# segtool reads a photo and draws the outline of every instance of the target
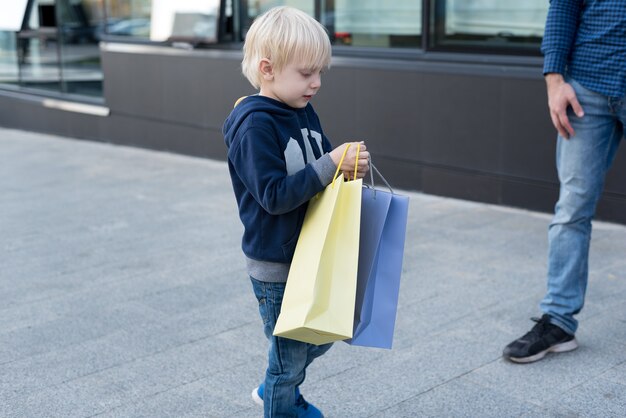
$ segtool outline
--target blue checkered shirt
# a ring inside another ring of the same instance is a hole
[[[541,49],[544,55],[544,74],[549,73],[569,74],[573,78],[588,89],[610,97],[622,97],[626,95],[626,0],[551,0]]]

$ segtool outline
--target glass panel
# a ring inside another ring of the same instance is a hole
[[[329,30],[334,44],[341,45],[376,47],[410,47],[414,48],[421,47],[422,5],[420,0],[398,0],[391,2],[386,2],[375,0],[326,0],[324,4],[321,21]]]
[[[238,27],[238,23],[236,20],[235,10],[233,0],[224,0],[224,17],[223,15],[224,23],[224,29],[221,41],[232,42],[236,41],[236,35],[239,29]]]
[[[496,48],[524,47],[538,50],[543,34],[549,1],[539,0],[444,0],[438,2],[436,15],[438,32],[435,34],[436,44],[444,46],[449,45],[482,46]]]
[[[174,41],[178,40],[186,41],[216,43],[217,38],[219,7],[219,0],[178,0],[174,2],[170,0],[153,0],[151,27],[151,41]]]
[[[150,35],[150,20],[151,16],[152,0],[106,0],[107,19],[105,29],[105,34],[116,36],[123,36],[149,39]]]
[[[17,83],[19,75],[18,68],[18,58],[16,37],[14,32],[0,31],[0,83]]]
[[[290,6],[299,9],[312,16],[315,16],[314,0],[259,0],[253,1],[249,0],[247,3],[248,7],[247,14],[248,19],[245,25],[244,35],[256,17],[274,7],[281,6]]]
[[[18,44],[21,85],[31,87],[60,91],[61,86],[59,64],[57,30],[56,25],[55,0],[34,0],[27,24],[27,28],[18,34]]]
[[[115,36],[127,36],[161,42],[170,42],[181,41],[199,43],[217,43],[219,10],[220,0],[108,0],[107,5],[107,16],[106,33]]]
[[[61,46],[60,50],[63,85],[63,92],[95,96],[101,96],[103,75],[101,70],[100,53],[98,42],[98,30],[102,27],[104,19],[103,12],[99,0],[57,0],[57,15],[59,19],[59,26],[61,37]]]
[[[274,7],[281,6],[290,6],[301,10],[314,17],[314,0],[257,0],[255,1],[248,1],[248,16],[252,19]]]

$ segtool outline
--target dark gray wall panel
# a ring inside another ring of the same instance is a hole
[[[547,100],[544,82],[539,78],[535,80],[507,80],[503,82],[499,103],[501,110],[499,117],[499,126],[501,149],[501,173],[510,176],[552,182],[556,181],[556,173],[554,168],[556,139],[557,133],[550,120],[547,104]]]
[[[612,220],[626,224],[625,214],[624,214],[626,206],[626,198],[622,195],[607,195],[605,194],[599,203],[596,214],[596,218],[601,219]]]
[[[396,156],[401,153],[406,159],[417,160],[422,159],[421,150],[424,142],[422,117],[424,113],[419,110],[423,103],[420,96],[421,87],[420,81],[413,72],[400,72],[389,78],[384,70],[374,70],[366,69],[359,71],[348,69],[356,81],[354,92],[347,97],[352,99],[356,122],[353,127],[353,136],[348,138],[364,139],[369,144],[373,155]],[[333,107],[337,107],[336,101]]]
[[[323,78],[323,87],[313,103],[320,116],[325,132],[336,145],[344,141],[365,140],[377,166],[395,187],[452,197],[507,205],[551,212],[558,196],[558,184],[554,167],[555,131],[549,119],[540,63],[513,59],[510,64],[489,64],[489,59],[474,63],[454,57],[438,61],[431,57],[402,60],[338,58]],[[104,46],[102,55],[105,103],[111,112],[107,118],[44,108],[39,101],[0,93],[0,125],[220,159],[227,158],[220,127],[238,97],[256,93],[242,75],[240,69],[241,53],[237,51],[182,51],[163,48]],[[598,208],[598,218],[626,223],[626,151],[621,149],[606,182],[606,189]]]
[[[7,127],[62,135],[77,138],[95,140],[102,138],[102,127],[106,122],[104,118],[86,114],[74,113],[62,110],[44,107],[41,98],[29,99],[21,99],[0,95],[0,125]]]
[[[556,183],[534,182],[521,180],[503,179],[502,184],[502,193],[500,203],[509,206],[524,208],[551,213],[558,198],[558,186]]]
[[[242,76],[238,60],[211,59],[203,54],[195,55],[176,53],[162,55],[154,54],[139,54],[111,52],[105,50],[102,56],[103,66],[106,72],[105,95],[107,104],[114,112],[126,115],[200,127],[219,129],[237,98],[246,95],[256,93]]]
[[[116,54],[102,53],[102,65],[105,76],[104,87],[104,94],[107,105],[117,113],[146,117],[159,118],[163,113],[163,105],[160,90],[164,81],[162,67],[163,57],[148,55],[141,55],[139,59],[133,59],[132,54]]]
[[[423,175],[423,166],[406,160],[400,160],[383,156],[374,155],[372,159],[373,164],[378,168],[385,178],[394,188],[412,190],[419,190],[423,191],[422,181]],[[374,180],[375,184],[381,187],[385,187],[380,178],[375,175]],[[365,179],[369,184],[370,178],[369,176]]]
[[[500,168],[499,149],[501,145],[498,133],[498,119],[500,115],[499,91],[502,80],[473,76],[424,75],[423,89],[418,93],[428,108],[422,141],[423,159],[432,163],[488,172],[498,172]]]
[[[621,148],[618,152],[606,180],[605,189],[608,192],[620,195],[626,198],[626,144],[624,140],[622,140]]]
[[[129,117],[124,115],[114,115],[110,117],[104,134],[109,142],[143,147],[157,150],[174,152],[188,155],[205,157],[224,160],[226,156],[226,148],[217,131],[211,129],[201,128],[185,125],[179,125],[161,121]]]
[[[335,67],[322,77],[322,86],[313,101],[313,104],[322,122],[325,134],[329,137],[333,144],[339,144],[348,141],[359,139],[355,130],[358,129],[357,124],[355,106],[355,99],[354,95],[357,88],[355,73],[352,69],[348,68]]]
[[[475,172],[465,172],[434,167],[424,167],[422,170],[422,190],[426,193],[452,197],[462,199],[497,204],[501,204],[501,181],[498,177],[474,173]]]
[[[0,125],[9,128],[20,128],[27,125],[19,123],[19,111],[21,106],[17,106],[17,101],[12,99],[0,96]]]

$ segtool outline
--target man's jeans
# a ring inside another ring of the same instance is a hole
[[[542,311],[550,315],[552,322],[572,334],[576,332],[578,324],[574,317],[583,307],[588,277],[588,259],[591,234],[591,222],[604,185],[605,175],[612,163],[619,144],[624,134],[624,126],[626,122],[626,98],[611,98],[592,92],[573,80],[569,79],[585,114],[580,119],[568,108],[568,116],[576,135],[568,140],[558,136],[556,157],[560,186],[560,196],[555,208],[555,214],[549,229],[549,244],[547,293],[540,306]]]
[[[272,335],[281,307],[285,287],[285,283],[262,282],[250,277],[255,295],[259,303],[259,310],[264,326],[264,332],[270,343],[269,354],[269,364],[266,372],[264,394],[264,411],[265,417],[296,417],[295,400],[295,390],[304,381],[306,368],[313,360],[328,351],[332,344],[327,344],[318,346]]]

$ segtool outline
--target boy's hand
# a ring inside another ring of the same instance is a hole
[[[363,178],[369,169],[369,153],[363,141],[357,142],[345,143],[339,146],[329,153],[336,166],[338,166],[344,151],[348,144],[351,144],[347,152],[340,169],[344,173],[344,177],[350,179],[354,179],[355,163],[357,164],[357,173],[356,178]],[[358,162],[357,159],[357,145],[360,144],[360,147],[358,155]]]

